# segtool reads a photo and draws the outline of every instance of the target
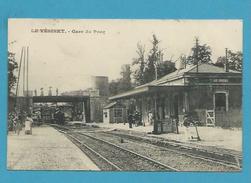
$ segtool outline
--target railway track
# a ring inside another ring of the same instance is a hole
[[[57,128],[63,129],[64,133],[73,136],[79,140],[79,144],[85,142],[91,148],[101,156],[105,157],[106,159],[115,164],[118,168],[102,168],[100,169],[105,170],[125,170],[148,171],[240,171],[241,169],[237,165],[227,161],[219,159],[221,157],[216,158],[209,156],[205,156],[209,154],[198,153],[196,149],[190,148],[180,147],[180,145],[172,144],[163,144],[163,142],[159,143],[159,141],[150,141],[136,136],[124,134],[119,134],[111,132],[103,132],[99,130],[98,131],[74,132],[74,130],[61,126],[57,126]],[[137,157],[133,164],[128,163],[128,159],[131,161],[132,157],[136,157]],[[126,151],[130,151],[126,153],[131,155],[127,157],[122,153]],[[120,143],[118,139],[122,139],[126,141],[126,143]],[[148,161],[148,164],[143,164],[142,161]],[[96,153],[92,152],[91,155]],[[148,166],[150,162],[151,166]],[[99,147],[97,151],[97,147]],[[115,153],[115,149],[117,149]],[[141,159],[140,161],[137,159]],[[99,162],[95,163],[98,164]],[[141,166],[134,166],[139,165]],[[166,166],[171,165],[173,166]]]
[[[59,131],[63,133],[75,144],[88,156],[92,159],[101,170],[112,171],[180,171],[175,168],[157,161],[145,156],[131,150],[129,150],[112,143],[93,136],[77,132],[73,132],[68,129],[60,129]],[[58,128],[60,127],[55,127]]]
[[[164,147],[171,151],[188,156],[199,159],[206,160],[218,163],[224,165],[228,166],[232,166],[240,170],[242,167],[242,157],[238,155],[229,153],[228,154],[224,153],[221,153],[211,152],[207,150],[182,145],[178,143],[157,140],[153,140],[135,136],[133,135],[116,133],[109,131],[111,132],[103,132],[101,133],[117,136],[121,138],[129,139],[135,141],[140,141],[148,143],[159,146],[160,147]]]
[[[67,132],[61,131],[63,133],[67,134],[67,137],[87,155],[101,170],[108,171],[121,171],[121,169],[113,163],[103,156],[87,145],[82,142],[77,138],[72,135],[65,133]]]

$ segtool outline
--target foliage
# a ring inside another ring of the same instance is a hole
[[[132,65],[137,67],[139,68],[135,70],[133,74],[133,76],[135,80],[136,85],[141,85],[145,83],[144,73],[145,69],[146,62],[145,59],[145,46],[144,46],[139,43],[137,44],[137,48],[136,52],[138,56],[137,58],[133,58],[133,61]]]
[[[168,73],[172,73],[173,72],[176,70],[175,65],[175,63],[171,61],[161,61],[161,62],[158,67],[158,78],[160,78],[168,74]]]
[[[133,59],[132,66],[136,67],[133,73],[132,73],[129,66],[122,67],[121,78],[110,82],[110,88],[111,96],[121,92],[128,90],[132,87],[131,78],[131,74],[133,74],[133,78],[136,86],[144,84],[160,78],[166,75],[175,71],[175,64],[172,60],[168,60],[164,61],[163,58],[164,54],[162,49],[159,47],[160,41],[153,33],[151,43],[151,48],[147,54],[146,53],[145,46],[140,43],[137,44],[137,51],[136,49],[137,57]],[[206,45],[207,44],[201,45],[196,45],[191,49],[193,53],[192,55],[186,58],[184,55],[180,57],[180,61],[181,61],[183,65],[190,64],[197,64],[196,59],[201,63],[211,63],[211,54],[212,54],[210,46]]]
[[[131,87],[131,72],[132,74],[130,67],[130,65],[128,64],[126,64],[122,66],[121,69],[121,73],[120,73],[122,77],[119,81],[119,85],[118,88],[119,86],[118,90],[121,91],[126,91],[130,89],[131,89],[132,85]]]
[[[228,50],[228,61],[229,69],[239,71],[241,72],[242,70],[242,66],[243,56],[242,52],[239,51],[235,52],[234,52],[230,50]],[[224,65],[226,61],[226,56],[223,56],[219,57],[214,65],[221,67],[224,67]]]
[[[132,65],[137,67],[135,71],[133,77],[134,75],[135,84],[138,86],[154,80],[170,73],[176,70],[175,65],[171,60],[169,61],[163,61],[163,50],[159,48],[159,44],[160,42],[154,33],[151,41],[152,47],[149,52],[146,59],[145,58],[145,51],[146,53],[145,47],[138,43],[136,52],[138,56],[138,57],[133,59],[133,61]],[[156,70],[157,67],[157,72]]]
[[[199,63],[210,63],[212,62],[211,58],[212,52],[210,46],[209,46],[205,44],[203,45],[198,45],[197,50],[196,49],[196,45],[191,49],[192,51],[192,55],[187,57],[187,64],[191,64],[195,65],[197,61],[196,60],[196,56],[197,54],[197,59]]]
[[[109,88],[110,94],[111,96],[115,95],[119,93],[118,84],[119,86],[119,81],[117,80],[111,80],[113,81],[109,82]]]
[[[8,52],[8,90],[10,95],[10,91],[11,93],[16,83],[17,79],[17,78],[14,73],[15,71],[18,67],[18,65],[15,59],[15,54],[11,52]]]
[[[122,92],[126,91],[132,88],[131,81],[131,72],[132,74],[130,67],[130,65],[128,64],[126,64],[121,67],[121,78],[117,79],[118,80],[113,80],[109,83],[109,87],[110,95],[115,95]]]
[[[155,68],[160,64],[160,58],[162,54],[162,50],[159,49],[159,45],[160,41],[157,39],[156,35],[153,35],[153,38],[151,42],[152,44],[152,48],[149,52],[148,57],[146,63],[145,73],[144,74],[145,82],[149,82],[155,80],[157,76],[156,77],[156,72]]]

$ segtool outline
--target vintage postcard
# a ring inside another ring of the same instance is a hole
[[[146,19],[142,20],[122,19],[10,19],[8,21],[8,121],[7,148],[7,170],[71,170],[94,171],[145,171],[168,172],[172,171],[221,172],[242,172],[242,129],[243,125],[242,114],[243,24],[242,20],[235,19],[213,20],[196,20]]]

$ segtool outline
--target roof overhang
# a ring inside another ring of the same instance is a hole
[[[139,96],[137,95],[148,94],[153,93],[166,91],[170,91],[170,89],[184,88],[184,86],[178,85],[172,85],[170,86],[146,86],[132,89],[132,90],[126,92],[110,97],[109,96],[109,100],[124,99]]]
[[[144,86],[146,87],[135,88],[126,92],[110,97],[109,96],[109,100],[112,100],[125,98],[136,95],[144,93],[149,92],[149,86]]]

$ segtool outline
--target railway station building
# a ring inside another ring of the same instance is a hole
[[[155,114],[157,120],[163,124],[162,129],[163,132],[175,132],[175,127],[173,123],[173,119],[179,120],[179,124],[182,124],[184,120],[184,116],[188,114],[195,114],[200,125],[204,126],[233,127],[242,127],[242,73],[223,68],[210,64],[200,64],[177,70],[159,79],[137,87],[129,91],[108,98],[112,101],[119,101],[126,104],[129,101],[133,101],[136,107],[136,110],[141,112],[142,118],[142,123],[145,125],[152,125],[151,114]]]

